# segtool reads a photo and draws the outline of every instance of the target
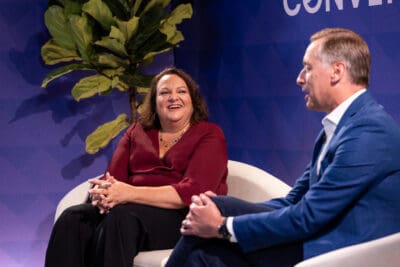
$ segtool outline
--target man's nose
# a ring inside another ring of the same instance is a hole
[[[299,85],[303,85],[304,83],[304,77],[303,70],[301,70],[298,75],[296,81],[297,84]]]

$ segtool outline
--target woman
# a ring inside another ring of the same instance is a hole
[[[179,230],[181,222],[185,217],[191,202],[191,196],[210,190],[226,195],[227,156],[225,139],[220,127],[206,121],[208,116],[206,106],[195,83],[189,75],[177,68],[167,68],[153,79],[150,92],[144,102],[139,123],[133,124],[126,132],[119,143],[103,178],[90,180],[94,186],[90,191],[91,203],[74,206],[67,209],[56,222],[51,235],[46,254],[46,267],[77,266],[131,267],[134,257],[139,251],[172,248],[180,237]]]

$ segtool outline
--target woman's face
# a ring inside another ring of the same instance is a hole
[[[156,92],[156,112],[160,120],[161,126],[163,127],[168,124],[173,123],[184,125],[189,124],[193,113],[193,106],[192,101],[188,87],[184,80],[177,75],[173,74],[167,74],[162,77],[158,82]]]

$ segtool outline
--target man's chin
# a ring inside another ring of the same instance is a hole
[[[319,111],[318,108],[309,101],[307,101],[306,104],[306,108],[311,111]]]

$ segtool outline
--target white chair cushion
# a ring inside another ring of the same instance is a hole
[[[134,267],[160,267],[164,266],[168,257],[171,253],[173,249],[166,249],[164,250],[160,250],[150,251],[140,252],[134,259]],[[164,261],[165,258],[165,263]]]
[[[400,233],[395,234],[389,235],[378,239],[363,243],[338,249],[306,260],[294,266],[296,267],[321,267],[319,266],[328,267],[381,267],[400,267]]]

